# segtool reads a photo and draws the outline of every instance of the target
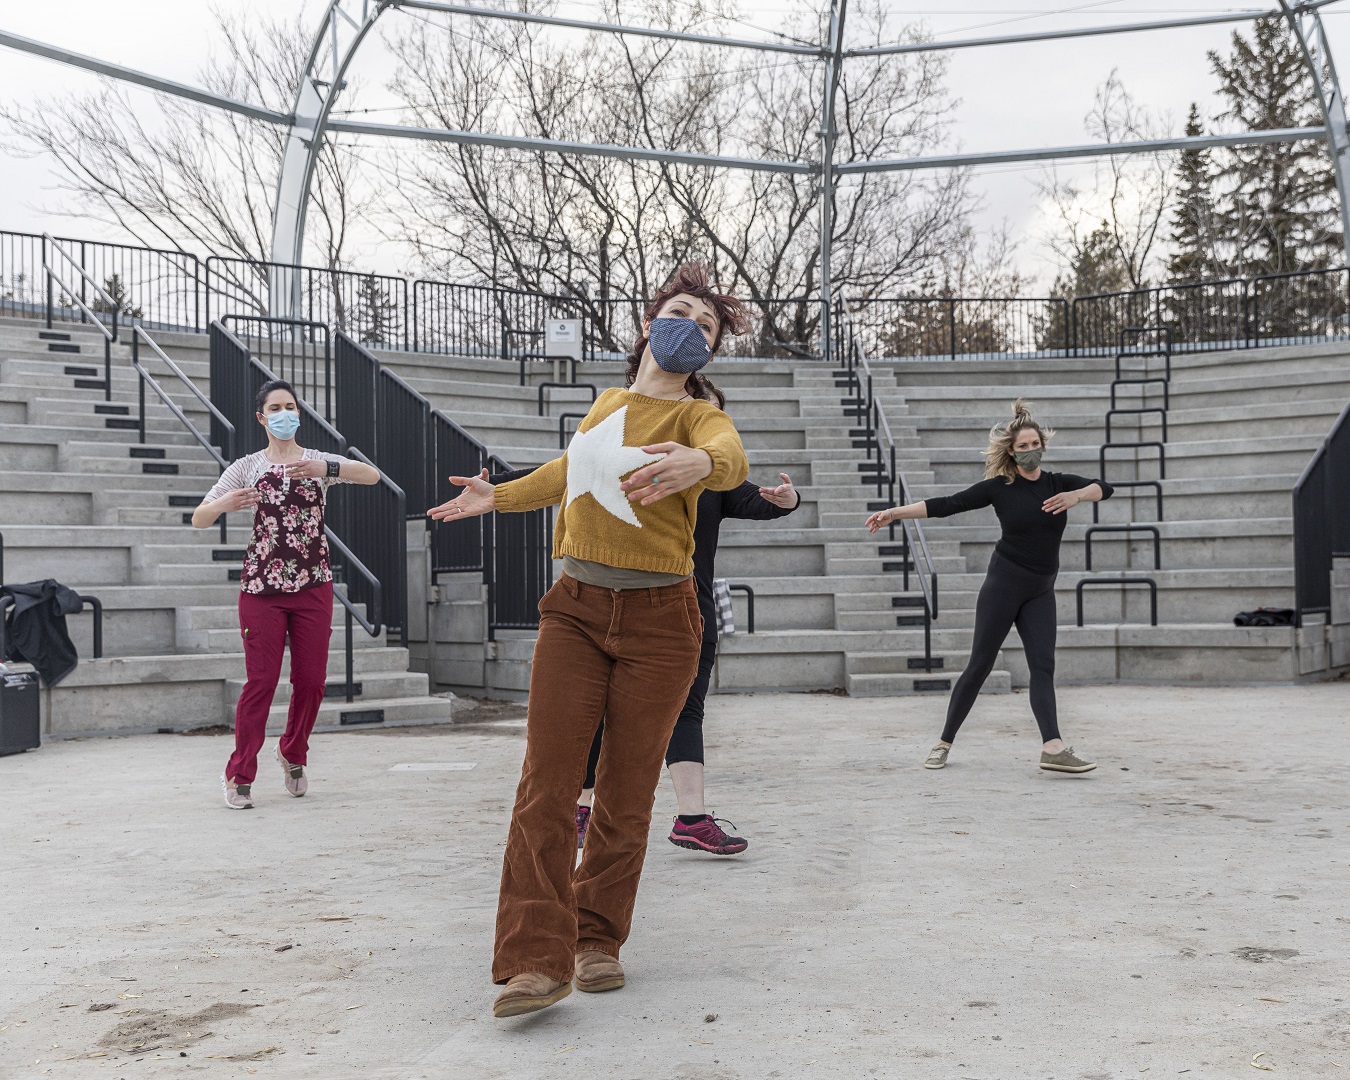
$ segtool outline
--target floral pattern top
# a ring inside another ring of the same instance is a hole
[[[255,510],[253,533],[246,552],[241,580],[242,591],[256,595],[292,594],[332,581],[328,545],[324,531],[324,505],[328,485],[347,482],[334,477],[289,479],[284,475],[284,466],[270,462],[262,451],[233,462],[206,497],[209,501],[234,490],[248,486],[256,487],[262,496]],[[301,459],[345,461],[342,457],[306,449]]]

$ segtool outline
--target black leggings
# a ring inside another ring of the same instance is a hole
[[[706,639],[702,641],[698,671],[672,733],[665,759],[667,765],[688,761],[704,763],[703,727],[704,703],[709,687],[711,673],[717,653],[717,639]],[[591,746],[583,788],[589,790],[595,787],[597,766],[601,750],[604,728],[603,719],[597,730]]]
[[[1044,742],[1059,738],[1054,682],[1057,617],[1054,587],[1057,574],[1040,575],[1009,560],[995,552],[991,557],[986,578],[978,596],[971,658],[952,691],[941,741],[951,743],[973,705],[1011,628],[1015,625],[1021,638],[1030,673],[1030,702]]]

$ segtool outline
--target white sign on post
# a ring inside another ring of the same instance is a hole
[[[581,319],[549,319],[545,326],[545,355],[551,357],[568,358],[578,361],[582,360],[582,342]]]

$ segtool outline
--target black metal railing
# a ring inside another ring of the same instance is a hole
[[[143,327],[135,326],[132,330],[132,366],[138,377],[138,428],[139,442],[143,445],[147,440],[146,386],[150,387],[162,402],[215,461],[223,473],[235,456],[235,428],[232,422],[222,414],[154,340]],[[222,432],[223,440],[219,449],[187,416],[184,411],[142,364],[141,351],[142,341],[212,416],[212,429]],[[220,536],[222,544],[227,542],[227,514],[220,514]]]
[[[202,293],[200,259],[188,252],[18,232],[0,231],[0,315],[43,317],[47,301],[42,266],[51,261],[51,246],[57,244],[92,281],[98,283],[106,298],[85,287],[80,288],[79,299],[97,311],[108,305],[115,307],[122,322],[143,325],[153,329],[199,330]],[[63,296],[54,304],[54,320],[88,322],[88,315]]]
[[[222,256],[200,257],[183,251],[0,231],[0,315],[42,317],[47,303],[43,266],[51,261],[50,245],[60,243],[105,298],[82,284],[77,291],[87,308],[113,307],[122,321],[159,329],[199,330],[223,312],[292,317],[343,330],[365,345],[489,356],[540,352],[540,331],[550,317],[582,319],[585,358],[622,356],[640,332],[645,303],[638,298],[555,295],[494,285],[468,285]],[[1171,327],[1177,350],[1242,348],[1350,337],[1350,270],[1331,268],[1162,286],[1071,298],[914,296],[859,298],[850,304],[855,333],[872,356],[946,359],[1040,355],[1110,355],[1122,327],[1150,324]],[[723,345],[724,355],[787,359],[820,356],[818,297],[750,298],[753,330]],[[61,321],[88,321],[90,315],[65,294],[51,315]]]
[[[409,284],[406,278],[328,268],[214,256],[204,263],[204,305],[208,321],[227,313],[286,318],[325,325],[344,332],[366,345],[400,349],[408,346],[411,314]]]
[[[835,313],[836,353],[843,361],[842,380],[855,396],[843,404],[857,425],[850,434],[861,439],[868,458],[863,471],[863,483],[876,483],[877,501],[869,504],[869,509],[881,509],[914,501],[906,479],[898,466],[897,445],[882,403],[874,395],[874,379],[866,349],[852,322],[848,303],[840,302]],[[883,569],[895,565],[902,574],[902,593],[909,594],[911,572],[918,578],[921,596],[916,598],[906,595],[891,598],[896,608],[921,607],[924,632],[924,656],[911,659],[911,668],[932,672],[943,667],[943,659],[932,656],[932,625],[939,615],[938,576],[922,524],[917,519],[900,521],[898,537],[896,522],[887,527],[891,543],[879,546]],[[897,625],[911,625],[911,615],[897,615]]]
[[[1156,521],[1163,521],[1163,481],[1166,477],[1167,414],[1170,403],[1171,361],[1174,329],[1172,325],[1157,322],[1148,325],[1128,324],[1118,328],[1114,378],[1110,387],[1110,406],[1105,417],[1105,441],[1099,448],[1099,478],[1117,488],[1148,488],[1154,492]],[[1092,524],[1085,533],[1085,569],[1092,572],[1092,542],[1094,535],[1106,532],[1122,533],[1149,532],[1153,537],[1154,569],[1161,570],[1161,532],[1158,526],[1133,522],[1120,525],[1099,525],[1101,502],[1092,503]],[[1127,576],[1123,570],[1114,574],[1101,574],[1081,579],[1076,588],[1078,625],[1083,626],[1083,590],[1087,587],[1119,587],[1123,590],[1132,585],[1147,584],[1151,591],[1151,624],[1157,626],[1157,585],[1155,579]],[[1107,451],[1116,449],[1132,450],[1136,478],[1132,480],[1106,480]],[[1114,442],[1113,420],[1119,416],[1134,417],[1142,427],[1133,441]],[[1139,479],[1139,450],[1155,450],[1157,454],[1159,477],[1155,480]],[[1141,395],[1138,406],[1120,407],[1117,403],[1117,394],[1120,387],[1136,387]],[[1157,414],[1162,432],[1160,440],[1144,439],[1142,428],[1144,418]],[[1148,406],[1147,400],[1148,387],[1161,385],[1163,400],[1161,406]],[[1152,362],[1161,359],[1162,373],[1152,371]],[[1123,367],[1127,364],[1136,365],[1128,371]]]
[[[1155,493],[1157,521],[1163,520],[1163,489],[1161,481],[1166,478],[1166,446],[1168,435],[1167,418],[1170,405],[1170,387],[1174,333],[1170,325],[1129,325],[1118,328],[1114,378],[1110,386],[1110,405],[1105,418],[1105,441],[1099,448],[1099,477],[1106,481],[1107,450],[1123,449],[1135,451],[1136,480],[1110,480],[1115,488],[1149,488]],[[1161,440],[1114,441],[1113,421],[1120,416],[1133,416],[1142,424],[1144,417],[1156,414],[1160,420]],[[1157,449],[1159,476],[1157,480],[1138,479],[1138,451]],[[1136,387],[1142,396],[1138,406],[1119,406],[1118,393],[1121,387]],[[1161,387],[1162,405],[1147,404],[1147,387]],[[1093,504],[1093,523],[1099,522],[1100,502]],[[1150,362],[1161,359],[1161,372],[1153,372]],[[1123,365],[1141,361],[1143,366],[1126,371]],[[1151,348],[1145,341],[1151,334],[1155,340]]]
[[[81,602],[81,613],[86,605],[91,609],[93,615],[92,638],[92,659],[102,659],[104,650],[103,630],[104,614],[102,602],[97,596],[83,594],[77,594]],[[8,654],[5,625],[7,609],[16,603],[13,595],[2,595],[0,599],[0,663]]]
[[[366,606],[366,615],[353,611],[353,615],[369,633],[378,634],[381,628],[398,634],[406,646],[408,624],[406,502],[402,489],[384,474],[376,485],[335,485],[329,490],[325,518],[335,580],[345,587],[340,602]],[[243,342],[218,320],[210,323],[211,398],[226,420],[236,428],[237,453],[246,454],[266,446],[266,434],[254,415],[257,390],[276,375],[249,352]],[[327,453],[371,462],[302,398],[299,402],[301,425],[297,438],[301,445]],[[218,422],[213,414],[213,440]]]
[[[111,347],[119,339],[119,307],[105,290],[95,282],[61,245],[44,233],[45,253],[51,258],[51,262],[44,261],[42,266],[45,282],[45,317],[48,330],[53,329],[57,295],[64,295],[100,332],[103,339],[104,365],[103,385],[105,401],[110,401],[112,394]],[[65,280],[61,273],[73,269],[76,276],[74,283]],[[85,295],[93,294],[93,307],[86,303]]]
[[[461,489],[451,484],[450,476],[468,477],[478,475],[488,464],[491,455],[484,445],[443,412],[434,409],[431,415],[433,470],[430,504],[439,505],[455,497]],[[432,582],[442,573],[477,572],[486,574],[488,560],[484,559],[485,529],[483,518],[434,523],[431,536]]]
[[[484,576],[488,597],[488,638],[494,641],[497,630],[525,630],[538,628],[538,602],[553,584],[552,540],[553,530],[553,507],[528,512],[484,515]],[[512,465],[494,455],[488,458],[487,467],[492,474],[512,471]]]
[[[871,356],[919,359],[976,359],[986,357],[1006,358],[1035,355],[1068,355],[1074,346],[1069,302],[1053,298],[929,297],[893,297],[851,301],[847,306],[853,334]]]
[[[1298,478],[1293,491],[1293,533],[1296,625],[1302,626],[1305,615],[1331,614],[1331,577],[1334,559],[1350,557],[1350,493],[1347,489],[1350,475],[1350,405],[1346,405],[1328,434]]]
[[[1120,575],[1121,576],[1106,576],[1080,579],[1076,586],[1076,615],[1078,627],[1084,627],[1084,589],[1090,587],[1110,587],[1119,586],[1123,588],[1133,585],[1144,585],[1150,589],[1150,626],[1158,626],[1157,583],[1152,577]]]
[[[334,379],[329,327],[326,323],[243,314],[221,314],[218,321],[231,330],[248,348],[251,354],[278,377],[291,383],[302,398],[312,404],[328,422],[334,421]]]
[[[1169,328],[1175,348],[1192,351],[1248,348],[1278,344],[1292,344],[1350,336],[1350,272],[1345,268],[1332,268],[1175,285],[1075,298],[1072,307],[1074,351],[1081,355],[1110,355],[1123,328],[1144,325]]]

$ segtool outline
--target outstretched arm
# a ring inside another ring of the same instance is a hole
[[[794,487],[787,473],[779,473],[783,483],[773,487],[764,487],[746,482],[722,494],[723,506],[723,517],[748,520],[771,520],[787,516],[797,509],[801,501],[800,494]]]
[[[896,521],[903,520],[920,520],[929,518],[927,504],[924,500],[902,506],[891,508],[874,513],[868,517],[865,523],[870,533],[874,533]]]

